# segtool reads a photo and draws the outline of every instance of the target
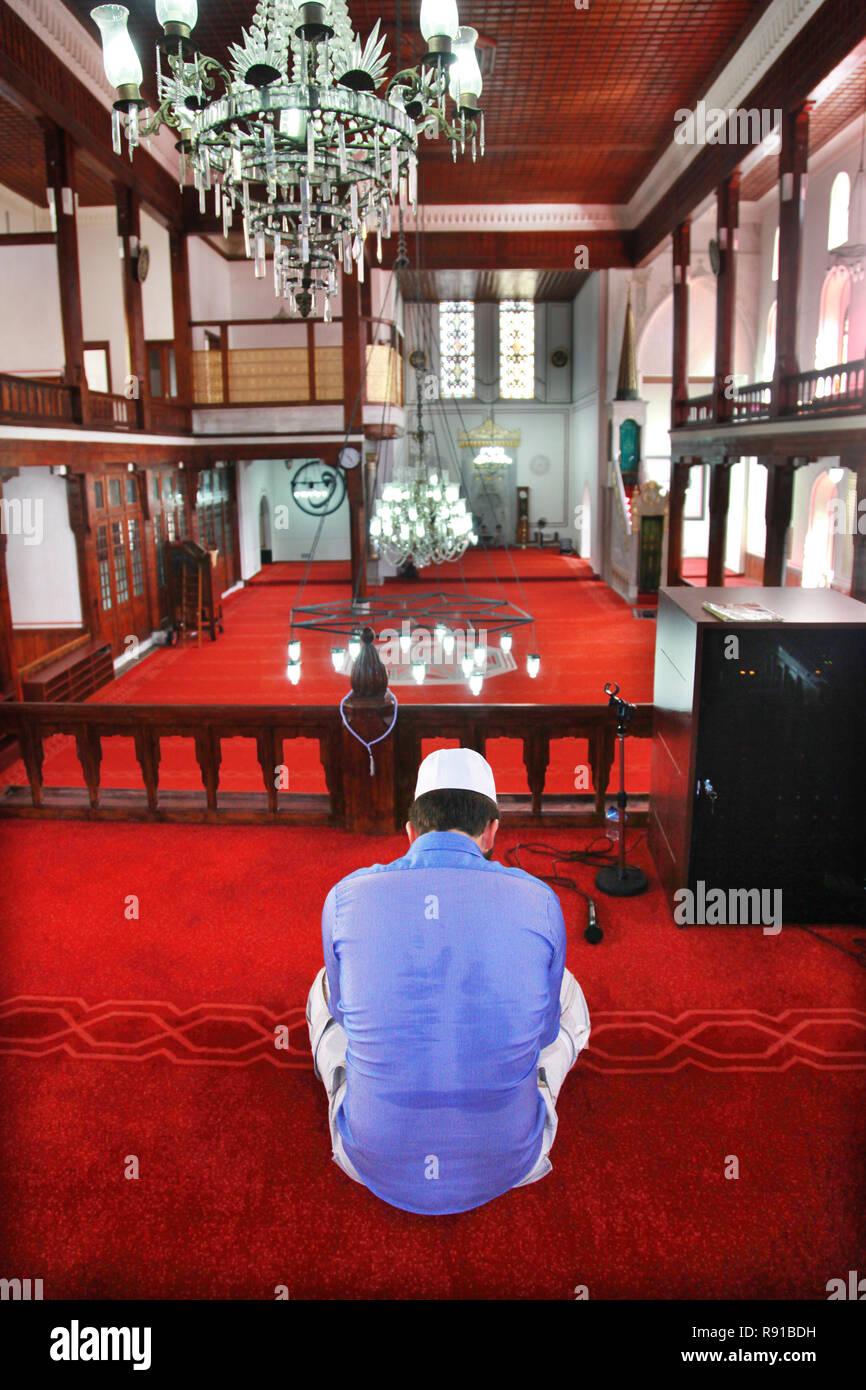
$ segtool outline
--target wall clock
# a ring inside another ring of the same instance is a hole
[[[361,455],[358,449],[351,446],[345,446],[338,452],[338,461],[341,467],[345,469],[350,469],[355,467],[361,462]]]

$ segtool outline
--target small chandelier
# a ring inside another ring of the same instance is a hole
[[[324,295],[323,319],[330,320],[330,298],[336,293],[338,267],[363,279],[365,238],[375,231],[381,260],[381,242],[391,234],[391,204],[417,207],[417,146],[420,132],[445,133],[456,153],[484,154],[483,116],[478,105],[483,84],[475,50],[477,31],[459,24],[456,0],[422,0],[420,26],[427,48],[420,67],[397,72],[379,97],[388,61],[378,19],[363,48],[353,30],[345,0],[258,0],[250,27],[229,49],[230,69],[199,51],[192,35],[198,16],[197,0],[156,0],[156,15],[165,32],[157,48],[158,109],[150,115],[141,96],[142,68],[127,29],[129,11],[122,5],[100,5],[90,13],[102,33],[105,73],[117,92],[113,118],[113,149],[120,154],[124,132],[130,150],[165,125],[177,131],[181,188],[190,168],[203,213],[209,193],[227,238],[236,214],[241,215],[247,259],[253,259],[256,278],[265,278],[267,247],[272,249],[275,293],[304,317],[316,310],[316,294]]]
[[[426,355],[417,349],[409,356],[416,373],[417,395],[417,424],[410,436],[410,460],[396,480],[384,486],[375,504],[369,530],[381,553],[399,568],[411,560],[416,567],[458,560],[470,545],[478,543],[472,519],[459,486],[436,468],[428,472],[426,448],[430,435],[423,424],[422,374],[426,364]]]
[[[513,461],[501,445],[487,445],[481,447],[473,460],[473,465],[476,471],[483,480],[488,482],[501,480]]]

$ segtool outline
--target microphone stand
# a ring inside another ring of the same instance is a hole
[[[617,716],[616,736],[619,748],[620,788],[617,799],[619,818],[619,848],[617,865],[606,865],[599,870],[595,880],[596,886],[602,891],[612,896],[635,896],[648,888],[648,879],[641,869],[625,863],[625,831],[627,798],[625,788],[625,742],[628,726],[635,711],[635,706],[618,697],[620,687],[615,683],[606,683],[603,691],[609,698],[609,708],[616,710]]]

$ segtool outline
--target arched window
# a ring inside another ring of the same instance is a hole
[[[850,179],[847,173],[841,172],[836,175],[832,185],[830,198],[827,245],[828,249],[833,249],[845,243],[848,238],[850,190]]]
[[[847,361],[848,335],[848,315],[851,293],[851,278],[847,269],[838,266],[831,269],[825,278],[821,294],[818,335],[816,341],[815,365],[818,370]]]
[[[770,307],[767,319],[765,339],[765,345],[762,366],[762,381],[772,381],[774,375],[776,350],[776,327],[777,305],[775,299]]]
[[[771,274],[771,280],[777,283],[779,272],[779,227],[777,226],[775,230],[773,248]]]

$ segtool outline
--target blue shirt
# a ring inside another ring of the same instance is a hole
[[[385,1202],[416,1213],[443,1214],[469,1210],[507,1191],[531,1171],[540,1154],[546,1111],[537,1083],[538,1052],[557,1038],[566,941],[561,906],[552,889],[524,871],[489,862],[472,839],[456,832],[430,832],[419,837],[402,859],[355,872],[334,885],[323,909],[323,940],[332,1014],[347,1033],[345,1097],[336,1121],[347,1155],[368,1187]]]

